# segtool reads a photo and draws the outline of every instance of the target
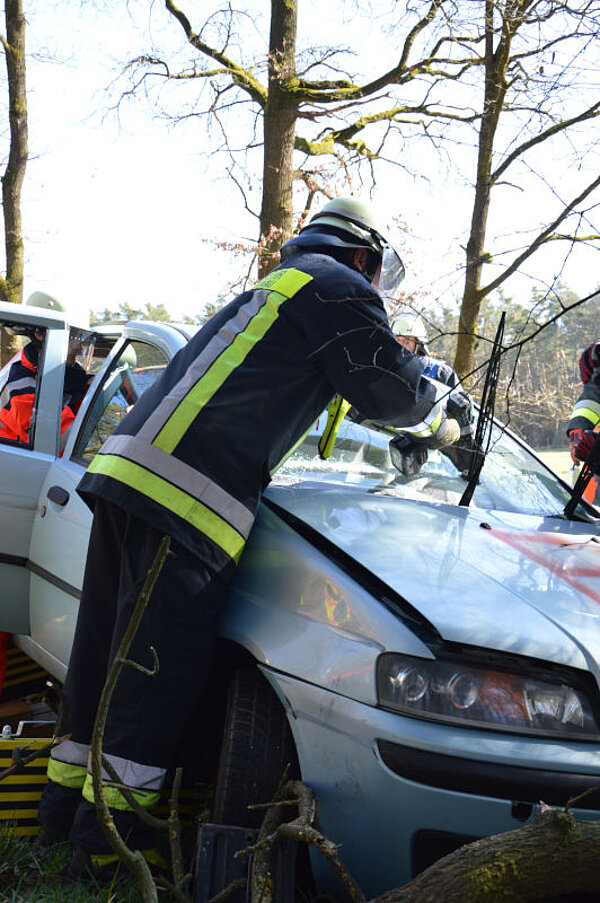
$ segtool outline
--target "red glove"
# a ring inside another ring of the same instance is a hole
[[[569,432],[570,442],[570,448],[572,460],[576,463],[581,463],[585,461],[598,435],[591,430],[574,429]]]

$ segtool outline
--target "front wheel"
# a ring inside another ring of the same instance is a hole
[[[288,779],[299,778],[299,770],[293,740],[284,710],[272,689],[255,667],[243,667],[235,671],[229,687],[223,736],[213,808],[214,823],[254,828],[260,827],[265,810],[252,811],[247,808],[249,804],[270,802],[289,762]]]

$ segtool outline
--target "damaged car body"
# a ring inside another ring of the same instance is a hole
[[[441,856],[468,840],[513,829],[533,820],[542,802],[561,806],[585,790],[600,786],[600,547],[596,510],[582,502],[569,519],[563,513],[571,491],[528,447],[500,425],[493,424],[490,446],[470,503],[460,505],[466,482],[447,456],[432,450],[420,472],[406,478],[393,467],[386,435],[346,419],[330,458],[321,461],[317,446],[327,418],[323,415],[303,442],[272,477],[224,611],[209,690],[200,718],[214,736],[200,763],[205,779],[216,784],[211,819],[220,824],[253,825],[258,815],[247,810],[248,802],[267,802],[287,762],[316,794],[320,827],[340,847],[339,856],[369,897],[400,885]],[[84,469],[127,410],[188,339],[190,330],[169,324],[135,323],[98,330],[93,380],[61,451],[58,427],[69,325],[61,317],[0,304],[0,326],[22,333],[34,325],[44,332],[44,348],[36,392],[35,422],[28,444],[0,439],[0,573],[3,585],[0,628],[14,633],[16,643],[60,682],[66,673],[76,618],[91,517],[75,489]],[[315,852],[311,867],[321,889],[339,890],[327,863]],[[579,818],[599,818],[600,808],[594,793],[577,802],[572,812]]]

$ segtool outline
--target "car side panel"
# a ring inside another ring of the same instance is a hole
[[[83,467],[75,462],[58,459],[50,468],[41,489],[40,500],[35,516],[29,554],[31,574],[30,635],[35,643],[57,661],[49,670],[59,679],[64,679],[70,655],[77,615],[92,517],[90,510],[76,492],[76,487],[84,471]],[[68,494],[68,501],[62,506],[55,503],[47,495],[57,485]]]

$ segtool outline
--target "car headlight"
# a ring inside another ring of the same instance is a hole
[[[543,676],[515,673],[445,658],[429,660],[393,653],[385,653],[378,659],[377,668],[378,701],[381,706],[411,716],[474,727],[573,739],[599,740],[600,730],[585,692],[558,679],[554,681]]]

